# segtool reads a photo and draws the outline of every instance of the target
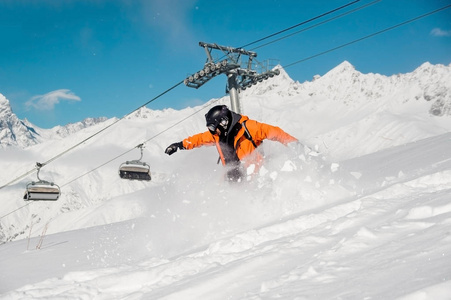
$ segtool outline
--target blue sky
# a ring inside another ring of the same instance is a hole
[[[255,1],[209,0],[107,0],[90,1],[76,0],[1,0],[0,5],[0,93],[6,96],[17,116],[43,128],[80,121],[88,117],[122,117],[203,67],[206,57],[204,50],[198,46],[199,41],[227,46],[240,47],[351,2],[353,0],[261,0]],[[347,8],[246,48],[258,52],[257,61],[273,59],[282,65],[293,79],[301,82],[312,79],[316,74],[322,75],[346,59],[362,73],[378,73],[386,75],[410,72],[425,62],[447,65],[451,63],[451,8],[354,44],[296,64],[296,62],[451,4],[450,0],[361,0]],[[150,109],[176,108],[194,106],[225,95],[226,75],[220,75],[197,90],[181,85],[148,105]],[[336,19],[301,32],[308,27],[366,5],[371,5]],[[262,45],[293,33],[293,35],[275,42]]]

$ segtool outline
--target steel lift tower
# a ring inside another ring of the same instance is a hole
[[[247,51],[241,48],[235,48],[199,42],[199,46],[204,48],[207,56],[207,60],[203,69],[191,75],[184,80],[184,84],[189,87],[198,88],[217,75],[224,74],[227,76],[227,87],[226,92],[230,94],[231,110],[237,113],[242,113],[238,92],[269,78],[280,74],[279,69],[270,70],[262,64],[258,64],[254,58],[257,57],[257,53],[251,51]],[[211,54],[213,50],[220,50],[226,58],[220,61],[215,62]],[[259,73],[255,70],[255,66],[260,66],[263,71]]]

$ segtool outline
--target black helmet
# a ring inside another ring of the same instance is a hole
[[[205,115],[206,121],[206,125],[209,130],[212,134],[216,134],[216,129],[220,129],[221,135],[226,135],[228,127],[231,121],[231,113],[229,109],[228,109],[226,105],[219,105],[210,109]]]

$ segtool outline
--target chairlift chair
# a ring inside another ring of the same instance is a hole
[[[43,165],[37,162],[37,170],[38,168],[37,175],[38,181],[32,181],[27,184],[25,193],[23,199],[27,201],[54,201],[58,200],[59,196],[61,195],[61,191],[59,186],[52,182],[47,181],[39,179],[39,173],[40,169]]]
[[[119,170],[119,175],[122,179],[135,180],[143,180],[150,181],[151,179],[150,166],[146,163],[141,161],[143,154],[143,144],[141,144],[136,147],[141,149],[141,157],[137,160],[127,161],[121,164]]]

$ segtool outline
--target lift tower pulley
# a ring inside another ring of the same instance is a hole
[[[216,76],[224,73],[227,77],[227,92],[229,93],[231,102],[231,108],[233,112],[241,113],[241,109],[239,99],[238,92],[269,78],[280,74],[279,69],[273,69],[269,70],[268,65],[264,71],[259,73],[254,68],[258,66],[264,68],[264,64],[256,63],[254,59],[257,57],[257,53],[252,51],[248,51],[242,48],[236,48],[203,42],[199,42],[199,46],[204,48],[207,56],[207,60],[203,68],[199,71],[189,76],[184,80],[184,84],[189,87],[198,88]],[[226,58],[220,61],[215,62],[211,54],[213,50],[220,50]],[[247,61],[244,61],[243,57],[247,57]]]

